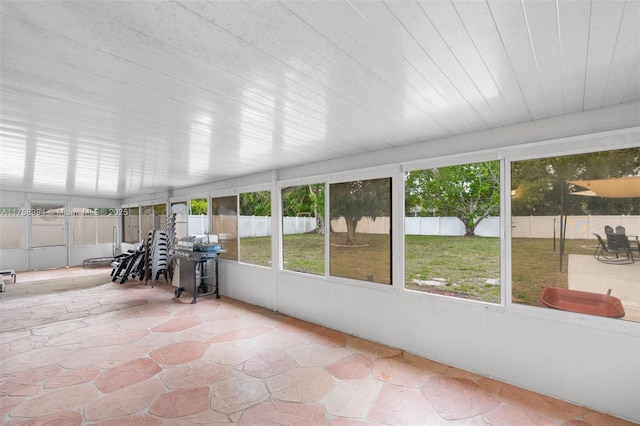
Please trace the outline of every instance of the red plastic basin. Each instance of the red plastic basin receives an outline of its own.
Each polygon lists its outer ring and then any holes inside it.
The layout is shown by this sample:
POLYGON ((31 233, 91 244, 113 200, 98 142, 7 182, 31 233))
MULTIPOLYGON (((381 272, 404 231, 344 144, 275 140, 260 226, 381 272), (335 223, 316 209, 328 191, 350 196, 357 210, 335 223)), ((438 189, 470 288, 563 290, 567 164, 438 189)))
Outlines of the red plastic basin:
POLYGON ((579 313, 608 317, 619 318, 624 317, 625 313, 621 300, 609 295, 582 291, 559 288, 545 288, 541 297, 541 302, 547 306, 557 309, 579 313))

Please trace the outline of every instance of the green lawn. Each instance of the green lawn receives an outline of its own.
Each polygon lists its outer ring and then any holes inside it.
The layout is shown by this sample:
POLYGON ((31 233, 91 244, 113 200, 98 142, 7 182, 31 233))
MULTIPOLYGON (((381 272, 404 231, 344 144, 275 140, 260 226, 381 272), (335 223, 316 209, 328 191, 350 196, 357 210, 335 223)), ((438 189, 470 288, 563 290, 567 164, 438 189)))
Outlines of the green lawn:
POLYGON ((500 303, 500 243, 498 238, 476 237, 428 236, 406 235, 405 240, 405 287, 409 289, 495 303, 500 303))
POLYGON ((593 240, 566 240, 565 247, 565 253, 563 257, 563 269, 560 273, 559 243, 556 239, 555 252, 553 239, 536 239, 514 238, 512 242, 512 302, 541 306, 539 299, 544 287, 553 287, 568 288, 567 266, 569 253, 578 254, 593 254, 596 244, 593 240))
MULTIPOLYGON (((441 294, 494 303, 500 303, 500 243, 498 238, 475 237, 425 236, 406 235, 405 240, 405 287, 412 290, 441 294)), ((512 258, 513 302, 539 306, 539 298, 543 288, 551 286, 567 288, 567 253, 593 254, 595 242, 588 240, 567 240, 563 272, 559 272, 558 245, 554 253, 552 239, 512 239, 512 258)), ((337 234, 331 237, 331 275, 389 284, 390 274, 389 235, 358 234, 357 240, 361 247, 341 247, 345 234, 337 234)), ((284 269, 319 275, 324 275, 324 236, 316 234, 284 235, 284 269)), ((243 262, 271 266, 271 237, 241 238, 241 256, 243 262)))

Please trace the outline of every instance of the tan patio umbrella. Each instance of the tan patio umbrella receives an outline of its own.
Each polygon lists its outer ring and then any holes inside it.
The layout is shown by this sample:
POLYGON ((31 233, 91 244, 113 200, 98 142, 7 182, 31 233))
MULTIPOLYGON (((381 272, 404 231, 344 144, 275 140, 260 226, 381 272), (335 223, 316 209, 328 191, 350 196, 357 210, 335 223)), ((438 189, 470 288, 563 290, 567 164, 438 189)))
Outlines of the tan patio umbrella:
POLYGON ((587 189, 584 191, 579 191, 570 193, 571 195, 594 196, 608 198, 636 198, 640 197, 640 176, 632 176, 628 177, 603 179, 568 181, 568 183, 587 189))

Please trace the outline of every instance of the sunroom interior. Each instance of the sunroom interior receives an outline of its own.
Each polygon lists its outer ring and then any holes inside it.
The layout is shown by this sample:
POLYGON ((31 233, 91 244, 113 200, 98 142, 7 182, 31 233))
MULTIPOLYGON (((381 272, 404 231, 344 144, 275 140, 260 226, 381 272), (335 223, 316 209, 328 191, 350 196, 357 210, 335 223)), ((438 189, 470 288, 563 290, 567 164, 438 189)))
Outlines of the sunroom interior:
MULTIPOLYGON (((0 134, 0 270, 22 272, 81 267, 86 259, 113 257, 129 251, 172 216, 178 217, 177 236, 214 234, 220 241, 220 296, 262 308, 634 422, 640 422, 640 198, 635 192, 640 169, 640 5, 638 1, 444 1, 52 2, 1 2, 0 134), (542 296, 549 289, 564 289, 617 303, 618 316, 554 305, 542 296), (595 233, 605 237, 604 226, 621 227, 626 234, 630 258, 601 258, 595 233), (629 178, 631 192, 610 196, 570 182, 629 178)), ((13 299, 2 297, 0 307, 6 307, 13 299)))

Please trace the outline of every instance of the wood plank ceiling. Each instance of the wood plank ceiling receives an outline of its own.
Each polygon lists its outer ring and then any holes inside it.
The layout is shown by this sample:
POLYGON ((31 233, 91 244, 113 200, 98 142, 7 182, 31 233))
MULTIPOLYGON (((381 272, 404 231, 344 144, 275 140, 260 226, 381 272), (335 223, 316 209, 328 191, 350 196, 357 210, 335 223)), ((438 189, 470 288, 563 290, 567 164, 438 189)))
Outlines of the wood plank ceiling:
POLYGON ((200 184, 263 171, 351 155, 628 102, 640 100, 640 2, 636 1, 262 1, 231 2, 179 1, 1 1, 0 172, 1 189, 116 198, 200 184))

